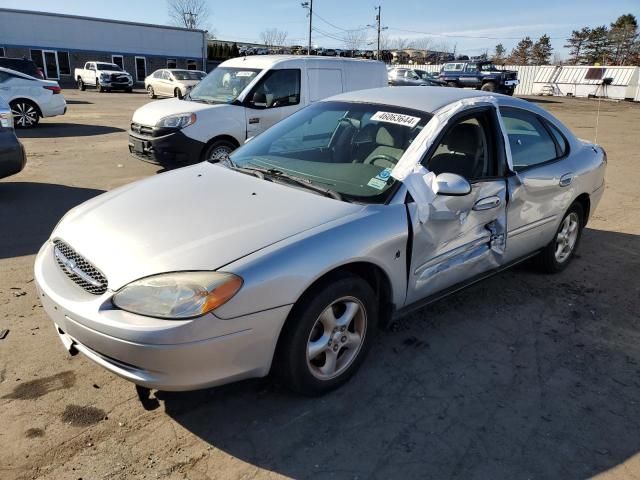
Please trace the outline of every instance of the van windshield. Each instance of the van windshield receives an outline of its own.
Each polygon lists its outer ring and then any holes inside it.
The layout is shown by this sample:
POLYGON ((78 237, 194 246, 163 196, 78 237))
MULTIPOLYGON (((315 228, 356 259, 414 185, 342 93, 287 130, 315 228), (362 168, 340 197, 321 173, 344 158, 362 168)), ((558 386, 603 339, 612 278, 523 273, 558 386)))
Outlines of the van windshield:
POLYGON ((199 83, 192 91, 189 97, 190 100, 211 103, 233 103, 240 94, 253 80, 261 71, 260 69, 241 68, 219 67, 214 70, 199 83))
POLYGON ((383 203, 395 181, 390 172, 432 116, 426 112, 378 104, 321 101, 303 109, 277 124, 235 151, 230 156, 232 168, 261 172, 266 178, 273 173, 275 180, 294 177, 298 182, 338 193, 343 199, 359 201, 366 203, 383 203))

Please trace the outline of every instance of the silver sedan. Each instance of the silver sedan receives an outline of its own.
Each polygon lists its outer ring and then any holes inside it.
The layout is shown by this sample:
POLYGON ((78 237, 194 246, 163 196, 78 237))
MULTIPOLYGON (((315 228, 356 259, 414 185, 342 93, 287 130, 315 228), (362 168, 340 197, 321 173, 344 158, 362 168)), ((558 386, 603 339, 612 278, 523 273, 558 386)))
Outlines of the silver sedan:
POLYGON ((218 163, 205 162, 121 187, 74 208, 62 219, 36 257, 35 276, 42 301, 67 351, 81 353, 114 373, 141 386, 166 390, 198 389, 276 371, 292 389, 305 394, 321 394, 344 383, 360 366, 377 331, 391 320, 532 256, 545 272, 561 272, 571 261, 585 226, 603 192, 606 155, 601 147, 579 140, 557 119, 531 103, 510 97, 460 89, 396 87, 347 93, 313 104, 272 127, 218 163))

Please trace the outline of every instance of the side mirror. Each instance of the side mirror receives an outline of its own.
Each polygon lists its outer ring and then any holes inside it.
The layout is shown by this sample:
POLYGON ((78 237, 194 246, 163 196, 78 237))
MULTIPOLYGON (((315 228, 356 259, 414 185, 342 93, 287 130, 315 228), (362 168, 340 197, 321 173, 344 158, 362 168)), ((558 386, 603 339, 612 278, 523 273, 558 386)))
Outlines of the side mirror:
POLYGON ((252 102, 255 106, 262 107, 267 107, 267 98, 265 93, 256 92, 253 96, 252 102))
POLYGON ((436 177, 435 182, 437 190, 435 193, 439 195, 452 196, 465 196, 471 192, 471 185, 465 178, 457 174, 451 173, 441 173, 436 177))

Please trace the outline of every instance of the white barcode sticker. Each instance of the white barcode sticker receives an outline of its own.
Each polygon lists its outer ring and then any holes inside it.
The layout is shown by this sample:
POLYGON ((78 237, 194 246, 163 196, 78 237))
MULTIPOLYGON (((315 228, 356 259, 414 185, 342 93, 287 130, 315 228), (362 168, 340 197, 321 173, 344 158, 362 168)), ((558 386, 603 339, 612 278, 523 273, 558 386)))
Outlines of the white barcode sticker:
POLYGON ((390 112, 378 111, 371 118, 372 121, 377 121, 391 123, 406 126, 412 128, 416 126, 420 121, 420 117, 413 116, 390 112))

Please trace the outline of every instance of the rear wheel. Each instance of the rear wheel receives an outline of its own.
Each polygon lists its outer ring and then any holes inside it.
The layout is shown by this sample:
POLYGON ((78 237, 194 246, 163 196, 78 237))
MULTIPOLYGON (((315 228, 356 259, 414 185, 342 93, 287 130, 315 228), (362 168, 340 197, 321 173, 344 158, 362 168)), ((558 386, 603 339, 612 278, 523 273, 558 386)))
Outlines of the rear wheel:
POLYGON ((14 118, 14 124, 16 128, 21 128, 26 129, 35 127, 39 124, 40 115, 36 106, 31 102, 27 100, 16 100, 10 103, 10 107, 14 118))
POLYGON ((481 90, 484 91, 491 92, 495 92, 496 90, 496 86, 495 82, 486 82, 486 83, 482 85, 481 90))
POLYGON ((279 344, 277 364, 278 372, 290 388, 305 395, 318 395, 323 394, 343 384, 356 372, 363 360, 372 340, 378 320, 377 304, 374 292, 368 283, 359 277, 348 275, 340 275, 318 285, 304 295, 294 307, 279 344))
POLYGON ((565 269, 574 255, 580 241, 584 223, 584 211, 582 207, 579 203, 574 203, 566 213, 552 241, 535 258, 538 268, 542 271, 548 273, 557 273, 565 269))
POLYGON ((152 99, 155 99, 156 97, 155 91, 151 85, 150 84, 147 88, 148 97, 152 99))
POLYGON ((77 88, 81 91, 85 91, 86 89, 86 87, 81 77, 80 76, 77 80, 77 88))
POLYGON ((238 147, 231 142, 226 140, 217 140, 208 145, 205 150, 203 156, 203 160, 208 161, 221 161, 233 151, 238 147))
POLYGON ((448 81, 447 83, 446 81, 448 87, 456 88, 458 87, 457 83, 452 81, 448 81))

